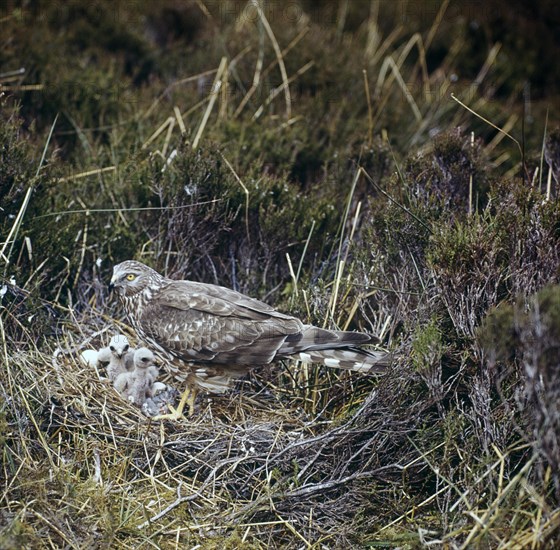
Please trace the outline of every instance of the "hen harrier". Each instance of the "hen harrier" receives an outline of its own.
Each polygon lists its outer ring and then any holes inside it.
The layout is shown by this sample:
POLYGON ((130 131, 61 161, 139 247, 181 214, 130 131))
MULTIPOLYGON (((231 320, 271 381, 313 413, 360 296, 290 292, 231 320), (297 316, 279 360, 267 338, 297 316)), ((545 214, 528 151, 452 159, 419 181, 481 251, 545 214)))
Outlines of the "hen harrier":
POLYGON ((115 266, 110 285, 119 295, 132 326, 142 338, 165 356, 177 374, 182 376, 187 386, 177 409, 172 413, 157 418, 179 419, 187 402, 192 415, 197 392, 200 388, 217 393, 224 393, 232 379, 242 376, 254 367, 263 366, 277 360, 292 358, 309 363, 320 363, 326 366, 365 372, 383 372, 389 363, 389 355, 384 352, 364 350, 354 346, 376 342, 375 337, 365 333, 327 330, 302 323, 299 319, 279 312, 267 304, 227 288, 215 285, 189 281, 168 279, 149 267, 137 261, 127 260, 115 266))

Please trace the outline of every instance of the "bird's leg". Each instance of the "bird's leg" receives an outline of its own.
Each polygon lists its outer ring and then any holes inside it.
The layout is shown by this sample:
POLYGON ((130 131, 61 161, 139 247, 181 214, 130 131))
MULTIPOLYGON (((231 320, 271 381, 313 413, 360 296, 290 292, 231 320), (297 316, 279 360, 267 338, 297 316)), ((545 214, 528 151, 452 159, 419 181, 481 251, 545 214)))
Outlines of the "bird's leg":
POLYGON ((183 393, 183 394, 178 406, 175 410, 175 414, 180 418, 183 414, 184 405, 188 404, 189 408, 189 416, 192 416, 194 413, 194 403, 197 395, 197 391, 192 387, 187 387, 183 393))
POLYGON ((183 409, 188 402, 189 410, 189 416, 192 416, 194 413, 194 404, 198 391, 194 388, 187 387, 183 393, 183 394, 177 408, 176 409, 170 405, 167 406, 171 411, 171 413, 160 415, 153 417, 153 420, 180 420, 183 416, 183 409))
POLYGON ((189 416, 193 416, 194 414, 194 407, 196 398, 198 394, 198 390, 193 387, 191 387, 189 391, 189 394, 186 401, 188 403, 189 407, 189 416))

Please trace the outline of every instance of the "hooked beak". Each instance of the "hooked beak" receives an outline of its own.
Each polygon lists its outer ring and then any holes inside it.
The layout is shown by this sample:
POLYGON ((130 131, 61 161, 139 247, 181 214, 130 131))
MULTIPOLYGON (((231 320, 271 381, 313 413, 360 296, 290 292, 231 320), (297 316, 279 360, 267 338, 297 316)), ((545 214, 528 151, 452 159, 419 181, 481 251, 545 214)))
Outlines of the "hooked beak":
POLYGON ((116 279, 114 275, 113 275, 110 282, 108 286, 109 292, 113 292, 116 286, 116 279))

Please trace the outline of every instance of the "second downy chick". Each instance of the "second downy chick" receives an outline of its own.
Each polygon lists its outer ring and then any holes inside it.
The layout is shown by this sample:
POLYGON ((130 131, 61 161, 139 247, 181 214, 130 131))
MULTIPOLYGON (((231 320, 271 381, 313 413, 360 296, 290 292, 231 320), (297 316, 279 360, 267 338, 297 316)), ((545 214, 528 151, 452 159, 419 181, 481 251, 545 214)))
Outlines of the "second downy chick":
POLYGON ((158 374, 158 371, 154 364, 155 358, 152 352, 146 348, 138 348, 134 354, 134 370, 130 372, 123 372, 117 377, 114 383, 115 389, 123 396, 139 407, 142 407, 147 398, 152 397, 153 393, 153 386, 158 374))

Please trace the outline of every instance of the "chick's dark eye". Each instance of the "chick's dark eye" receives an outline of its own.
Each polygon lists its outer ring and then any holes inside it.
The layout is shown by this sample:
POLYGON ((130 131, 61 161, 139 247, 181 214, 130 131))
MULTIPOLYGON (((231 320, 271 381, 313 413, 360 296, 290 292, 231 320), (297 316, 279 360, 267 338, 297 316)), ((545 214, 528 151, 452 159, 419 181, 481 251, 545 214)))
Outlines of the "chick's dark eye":
POLYGON ((113 347, 111 344, 110 349, 111 351, 115 351, 114 345, 113 347))
POLYGON ((129 345, 125 345, 123 349, 124 352, 128 351, 129 347, 129 345))

